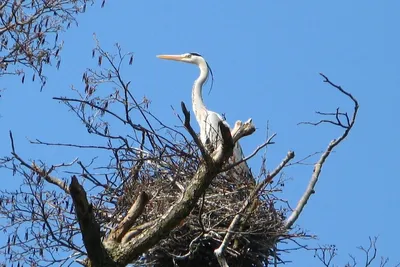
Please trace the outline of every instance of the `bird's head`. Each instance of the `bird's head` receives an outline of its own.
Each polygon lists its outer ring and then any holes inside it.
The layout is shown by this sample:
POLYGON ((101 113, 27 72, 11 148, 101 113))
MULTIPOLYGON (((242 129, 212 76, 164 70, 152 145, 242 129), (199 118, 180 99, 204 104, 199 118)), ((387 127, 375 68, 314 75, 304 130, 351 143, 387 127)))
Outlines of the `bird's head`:
POLYGON ((209 93, 210 93, 212 88, 214 79, 212 70, 209 65, 206 61, 200 54, 192 52, 193 53, 187 53, 179 55, 157 55, 157 57, 162 59, 171 60, 189 63, 197 65, 201 70, 206 72, 207 74, 207 79, 208 77, 208 73, 211 73, 212 81, 211 80, 211 85, 209 93))
POLYGON ((207 64, 203 57, 200 54, 196 53, 184 53, 186 54, 176 55, 158 55, 157 57, 162 59, 171 60, 189 63, 200 65, 201 63, 206 64, 207 64))

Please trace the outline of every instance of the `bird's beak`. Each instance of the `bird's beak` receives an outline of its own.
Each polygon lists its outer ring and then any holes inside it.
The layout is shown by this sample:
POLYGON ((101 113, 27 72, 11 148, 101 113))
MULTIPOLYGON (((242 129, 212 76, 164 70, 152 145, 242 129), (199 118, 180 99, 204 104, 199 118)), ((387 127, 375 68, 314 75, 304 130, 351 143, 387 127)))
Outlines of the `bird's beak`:
POLYGON ((180 55, 157 55, 158 58, 162 59, 171 60, 178 61, 182 61, 182 60, 184 57, 180 55))

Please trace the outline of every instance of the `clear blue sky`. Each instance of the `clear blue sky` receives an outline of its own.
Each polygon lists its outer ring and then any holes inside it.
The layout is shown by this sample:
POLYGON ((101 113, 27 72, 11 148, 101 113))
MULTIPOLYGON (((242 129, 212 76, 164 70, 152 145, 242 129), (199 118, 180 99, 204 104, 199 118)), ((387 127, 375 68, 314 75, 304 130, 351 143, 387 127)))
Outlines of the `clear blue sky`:
MULTIPOLYGON (((245 120, 252 117, 258 131, 241 142, 247 155, 264 140, 268 120, 272 132, 277 132, 276 143, 268 151, 268 168, 273 169, 289 150, 295 150, 298 159, 326 147, 330 140, 339 134, 338 130, 328 125, 317 128, 296 125, 300 121, 318 119, 314 111, 333 111, 339 106, 350 111, 351 102, 323 82, 318 73, 323 72, 332 80, 351 92, 360 101, 360 113, 354 129, 348 138, 329 159, 324 168, 316 190, 300 219, 298 224, 319 237, 318 244, 336 244, 340 253, 335 263, 344 266, 349 252, 362 258, 355 247, 368 244, 368 236, 379 235, 378 245, 381 255, 389 256, 392 263, 399 262, 398 241, 400 236, 398 207, 400 182, 397 168, 400 130, 398 123, 400 92, 399 14, 400 2, 392 0, 384 1, 363 0, 345 1, 239 1, 138 1, 107 1, 105 8, 100 9, 98 3, 79 18, 79 27, 73 27, 62 36, 65 41, 60 71, 48 70, 49 81, 44 91, 40 94, 38 84, 27 82, 23 85, 15 78, 2 79, 2 86, 7 88, 0 100, 0 155, 9 153, 8 129, 13 131, 18 152, 28 159, 46 159, 49 164, 70 161, 77 156, 84 160, 95 156, 90 153, 77 155, 75 151, 29 145, 25 137, 52 141, 90 143, 92 138, 73 114, 50 97, 72 95, 69 89, 72 84, 82 87, 80 80, 86 67, 93 67, 97 63, 90 57, 94 44, 92 34, 95 33, 106 49, 111 49, 114 42, 119 42, 124 49, 135 53, 134 65, 125 70, 126 78, 132 81, 131 88, 137 97, 145 96, 152 100, 151 110, 169 124, 179 124, 170 107, 178 108, 181 100, 190 105, 191 86, 198 73, 196 66, 158 60, 155 54, 197 52, 207 59, 213 70, 215 78, 213 90, 205 99, 207 106, 216 112, 225 113, 231 126, 238 119, 245 120)), ((281 195, 294 206, 306 187, 313 167, 301 166, 284 170, 290 179, 281 195)), ((294 252, 284 258, 295 262, 286 266, 321 266, 311 252, 294 252)), ((1 172, 2 179, 11 187, 17 186, 19 180, 1 172)), ((256 170, 260 162, 259 157, 251 161, 252 168, 256 170)))

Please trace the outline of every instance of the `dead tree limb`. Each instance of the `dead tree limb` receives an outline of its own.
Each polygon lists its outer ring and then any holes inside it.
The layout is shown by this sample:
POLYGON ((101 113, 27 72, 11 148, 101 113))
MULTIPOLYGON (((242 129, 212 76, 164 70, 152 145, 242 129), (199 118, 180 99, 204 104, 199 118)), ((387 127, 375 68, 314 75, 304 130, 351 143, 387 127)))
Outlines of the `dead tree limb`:
POLYGON ((354 96, 343 89, 343 88, 331 82, 323 73, 319 74, 324 78, 324 81, 338 90, 349 98, 353 101, 354 105, 353 115, 344 124, 339 118, 339 109, 334 115, 337 121, 326 120, 322 120, 316 123, 311 124, 316 125, 325 122, 340 126, 345 129, 343 133, 337 139, 333 139, 329 144, 325 151, 321 156, 317 163, 315 164, 313 172, 308 185, 304 193, 298 203, 296 207, 293 211, 290 216, 287 220, 285 224, 287 229, 291 228, 296 221, 303 210, 309 199, 314 192, 315 194, 315 187, 321 173, 323 165, 335 147, 339 145, 348 135, 355 123, 359 107, 358 101, 353 97, 354 96))

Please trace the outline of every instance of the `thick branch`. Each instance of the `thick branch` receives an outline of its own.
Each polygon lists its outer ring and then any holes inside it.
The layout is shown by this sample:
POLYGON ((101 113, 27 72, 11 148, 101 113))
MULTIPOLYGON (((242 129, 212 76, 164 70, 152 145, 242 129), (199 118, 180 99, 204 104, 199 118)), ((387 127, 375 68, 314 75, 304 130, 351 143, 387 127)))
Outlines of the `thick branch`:
POLYGON ((234 145, 240 138, 241 138, 245 136, 250 135, 254 132, 255 132, 255 127, 253 123, 252 124, 252 119, 250 118, 243 124, 239 121, 236 122, 235 125, 234 129, 231 132, 232 137, 234 145))
POLYGON ((88 202, 85 190, 79 183, 76 176, 72 176, 71 182, 69 186, 69 189, 74 205, 78 222, 80 226, 84 244, 91 264, 90 266, 96 267, 109 266, 117 266, 108 256, 107 252, 104 248, 101 240, 100 231, 100 227, 95 218, 93 211, 92 205, 88 202))
MULTIPOLYGON (((118 262, 121 264, 125 264, 132 261, 162 239, 184 219, 189 215, 191 211, 195 206, 198 200, 219 172, 225 160, 229 158, 230 154, 232 153, 233 143, 230 137, 230 130, 220 122, 221 133, 224 139, 223 147, 215 151, 211 162, 203 162, 187 187, 180 200, 174 205, 152 226, 147 230, 120 247, 118 262)), ((252 134, 248 131, 242 131, 242 136, 252 134)), ((238 140, 241 136, 237 135, 238 140)))
POLYGON ((138 226, 136 226, 130 229, 123 237, 121 241, 121 244, 124 244, 130 241, 133 237, 138 235, 151 226, 156 222, 152 221, 148 221, 150 222, 147 222, 138 226))
POLYGON ((109 241, 113 241, 120 242, 125 235, 130 229, 133 225, 138 217, 143 213, 145 206, 148 203, 149 197, 144 191, 142 191, 132 206, 123 220, 119 223, 117 227, 112 230, 109 236, 109 241))

